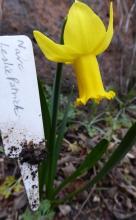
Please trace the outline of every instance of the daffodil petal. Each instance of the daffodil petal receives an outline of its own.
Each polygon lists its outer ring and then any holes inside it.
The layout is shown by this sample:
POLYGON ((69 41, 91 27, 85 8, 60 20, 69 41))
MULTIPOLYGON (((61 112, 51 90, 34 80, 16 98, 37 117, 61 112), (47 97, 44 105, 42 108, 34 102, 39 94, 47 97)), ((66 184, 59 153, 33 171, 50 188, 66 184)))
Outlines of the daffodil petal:
POLYGON ((67 18, 67 22, 65 27, 64 36, 64 44, 76 49, 81 54, 87 54, 92 52, 100 43, 103 40, 106 33, 106 30, 104 25, 100 18, 95 14, 91 8, 90 8, 85 4, 78 1, 75 1, 71 7, 68 14, 67 18))
POLYGON ((108 28, 105 36, 103 40, 94 52, 96 55, 100 54, 105 51, 108 47, 112 39, 113 35, 113 5, 111 1, 110 6, 110 16, 108 28))
POLYGON ((72 63, 75 58, 77 55, 76 51, 75 51, 71 48, 69 46, 65 45, 58 44, 53 41, 40 32, 38 31, 34 31, 33 33, 36 40, 40 48, 45 56, 50 60, 55 62, 72 63))
POLYGON ((105 99, 112 99, 115 95, 116 94, 112 91, 105 91, 101 77, 98 63, 96 57, 93 55, 87 55, 79 58, 74 62, 74 67, 75 69, 78 86, 79 93, 79 97, 76 101, 77 105, 85 105, 89 99, 91 99, 98 103, 99 103, 100 100, 105 99))

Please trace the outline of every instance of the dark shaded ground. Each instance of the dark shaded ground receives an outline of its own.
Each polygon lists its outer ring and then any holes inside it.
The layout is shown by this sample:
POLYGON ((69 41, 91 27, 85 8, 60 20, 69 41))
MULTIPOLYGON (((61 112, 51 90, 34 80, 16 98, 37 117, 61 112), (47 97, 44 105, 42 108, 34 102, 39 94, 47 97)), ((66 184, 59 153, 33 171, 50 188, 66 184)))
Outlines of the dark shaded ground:
MULTIPOLYGON (((136 31, 135 26, 136 12, 135 1, 131 0, 127 0, 123 1, 119 0, 115 0, 114 3, 114 22, 115 30, 114 37, 111 44, 109 49, 99 58, 101 63, 100 67, 103 74, 104 79, 108 86, 111 85, 114 87, 119 88, 122 92, 126 92, 129 82, 134 77, 134 71, 136 67, 134 62, 135 54, 136 31), (132 77, 128 79, 128 75, 132 77)), ((62 22, 67 12, 69 7, 73 1, 69 0, 63 1, 64 0, 59 1, 59 5, 57 0, 39 0, 37 5, 37 0, 33 0, 33 2, 30 0, 3 0, 3 15, 1 23, 1 35, 8 34, 26 34, 33 40, 32 32, 35 28, 49 35, 53 39, 59 42, 59 37, 60 35, 62 22)), ((47 61, 43 56, 38 48, 34 42, 34 49, 36 56, 36 61, 37 71, 39 75, 45 78, 46 82, 51 84, 55 69, 55 64, 47 61)), ((91 5, 91 6, 103 19, 106 26, 108 22, 109 8, 109 0, 99 1, 86 0, 85 2, 91 5)), ((64 83, 65 87, 70 87, 73 81, 73 76, 71 68, 67 67, 64 76, 64 83)))
MULTIPOLYGON (((97 187, 83 193, 74 201, 70 204, 59 207, 59 210, 55 220, 61 219, 65 220, 73 219, 104 220, 121 219, 136 220, 136 151, 134 147, 133 149, 122 162, 119 166, 112 171, 97 187)), ((56 64, 50 62, 45 59, 36 45, 32 35, 32 30, 37 29, 47 33, 53 39, 59 41, 61 26, 62 21, 67 12, 69 7, 73 1, 71 0, 62 1, 54 0, 4 0, 2 9, 1 30, 1 35, 20 34, 26 34, 33 40, 34 50, 36 57, 36 63, 38 75, 45 80, 48 85, 52 85, 52 80, 55 73, 56 64)), ((115 87, 120 97, 125 94, 131 97, 132 92, 135 96, 136 80, 136 18, 136 1, 132 0, 114 0, 114 15, 115 31, 113 40, 109 49, 104 54, 99 57, 101 70, 105 83, 109 86, 115 87)), ((70 128, 65 137, 61 157, 59 162, 58 179, 56 185, 63 178, 71 173, 84 157, 86 153, 104 134, 95 132, 92 139, 81 125, 82 119, 89 121, 89 116, 85 113, 89 111, 90 105, 84 109, 84 115, 77 117, 75 123, 72 122, 70 128)), ((11 188, 10 195, 8 199, 0 197, 0 219, 13 220, 18 218, 18 213, 21 213, 26 204, 26 197, 20 183, 19 173, 15 162, 11 160, 5 159, 2 152, 0 159, 0 183, 3 183, 5 177, 10 175, 14 176, 18 179, 18 183, 15 188, 11 188)), ((104 20, 107 25, 108 17, 109 0, 99 1, 88 0, 83 2, 90 4, 93 9, 95 9, 104 20)), ((74 75, 70 66, 65 67, 64 79, 62 83, 62 90, 66 95, 73 84, 74 75)), ((109 147, 109 153, 113 148, 121 140, 128 127, 121 124, 114 132, 111 136, 111 143, 109 147)), ((110 125, 102 122, 96 125, 107 134, 110 129, 110 125)), ((130 123, 136 119, 135 109, 132 109, 127 115, 130 123)), ((70 190, 73 190, 86 180, 82 178, 74 184, 70 190)), ((89 179, 90 175, 94 175, 101 163, 100 163, 96 169, 87 174, 89 179)), ((9 183, 16 181, 10 179, 9 183)), ((107 103, 101 107, 105 108, 107 103)), ((113 111, 111 108, 109 114, 113 111)), ((132 105, 136 105, 135 101, 132 105)), ((115 108, 113 104, 113 109, 115 108)))

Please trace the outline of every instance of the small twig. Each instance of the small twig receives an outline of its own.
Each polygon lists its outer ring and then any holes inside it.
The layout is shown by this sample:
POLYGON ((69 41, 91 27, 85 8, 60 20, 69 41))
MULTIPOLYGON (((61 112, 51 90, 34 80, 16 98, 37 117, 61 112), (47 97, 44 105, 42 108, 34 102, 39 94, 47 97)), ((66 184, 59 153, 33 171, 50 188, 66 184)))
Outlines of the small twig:
POLYGON ((124 189, 122 190, 126 190, 124 191, 131 195, 135 200, 136 198, 136 187, 132 185, 131 186, 127 185, 126 185, 123 183, 119 184, 118 183, 119 188, 124 189))
POLYGON ((125 14, 128 14, 129 11, 127 2, 125 1, 120 0, 122 4, 125 14))
POLYGON ((77 219, 81 213, 86 204, 89 200, 95 189, 95 187, 93 187, 88 195, 87 199, 84 201, 77 214, 74 219, 74 220, 78 220, 77 219))
POLYGON ((84 158, 85 157, 81 157, 77 158, 79 157, 75 158, 74 156, 68 155, 67 156, 59 160, 57 164, 59 165, 57 166, 62 166, 64 164, 68 162, 72 162, 71 161, 73 162, 74 160, 74 163, 78 163, 82 161, 84 158))
POLYGON ((15 212, 15 220, 18 220, 19 214, 18 216, 18 212, 15 212))
POLYGON ((134 65, 136 53, 136 39, 135 37, 135 41, 133 46, 132 57, 129 70, 129 76, 131 76, 133 67, 134 65))
POLYGON ((14 167, 13 174, 11 175, 15 176, 17 172, 18 168, 18 163, 16 161, 15 165, 15 169, 14 167))
POLYGON ((136 0, 135 1, 134 3, 133 3, 127 16, 125 28, 125 33, 127 33, 130 21, 130 20, 132 16, 132 12, 133 14, 134 9, 136 6, 136 0))
POLYGON ((123 70, 125 57, 124 55, 121 56, 120 69, 119 81, 120 85, 121 93, 123 93, 123 70))
POLYGON ((4 158, 0 158, 0 180, 3 180, 5 176, 4 162, 4 158))
POLYGON ((124 18, 124 15, 122 5, 120 1, 121 0, 117 0, 117 7, 118 13, 120 16, 119 28, 118 32, 119 32, 122 26, 124 18))
POLYGON ((131 213, 121 213, 117 212, 117 210, 116 209, 111 207, 110 205, 109 207, 109 203, 104 199, 102 195, 100 195, 102 199, 102 201, 107 209, 115 218, 125 220, 126 218, 126 220, 131 218, 134 219, 136 215, 136 211, 135 211, 131 213))

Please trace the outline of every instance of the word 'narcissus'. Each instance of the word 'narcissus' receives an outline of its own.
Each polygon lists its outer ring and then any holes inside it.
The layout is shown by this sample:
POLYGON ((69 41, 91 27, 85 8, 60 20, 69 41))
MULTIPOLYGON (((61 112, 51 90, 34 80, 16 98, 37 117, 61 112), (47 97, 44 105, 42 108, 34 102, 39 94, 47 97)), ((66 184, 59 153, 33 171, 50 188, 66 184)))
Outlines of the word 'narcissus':
POLYGON ((89 99, 93 99, 95 102, 99 102, 102 98, 112 99, 116 94, 112 91, 108 91, 108 92, 104 89, 96 56, 100 54, 107 49, 111 41, 113 34, 113 7, 111 2, 110 7, 110 17, 107 32, 104 25, 100 18, 94 13, 92 9, 85 4, 79 1, 75 1, 71 7, 68 14, 66 23, 64 31, 64 45, 57 44, 40 32, 38 31, 34 31, 34 35, 39 46, 42 51, 47 58, 52 61, 70 64, 71 63, 74 67, 76 75, 78 85, 79 93, 79 97, 76 101, 77 105, 85 104, 89 99))

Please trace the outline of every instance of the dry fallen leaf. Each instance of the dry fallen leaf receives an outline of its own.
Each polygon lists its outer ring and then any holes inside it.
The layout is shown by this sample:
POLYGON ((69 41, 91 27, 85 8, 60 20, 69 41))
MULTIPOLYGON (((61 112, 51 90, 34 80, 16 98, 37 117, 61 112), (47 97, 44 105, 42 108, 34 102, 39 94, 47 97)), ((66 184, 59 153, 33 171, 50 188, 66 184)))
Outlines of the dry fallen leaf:
POLYGON ((80 151, 80 147, 78 145, 76 141, 73 143, 69 143, 68 149, 74 153, 76 153, 80 151))
POLYGON ((68 205, 59 205, 59 209, 62 215, 65 216, 71 212, 71 207, 68 205))
POLYGON ((72 163, 71 162, 69 163, 68 164, 66 167, 62 168, 62 170, 64 174, 65 177, 70 176, 76 169, 72 163))
POLYGON ((65 142, 68 146, 68 150, 73 151, 71 152, 75 153, 80 151, 80 148, 78 144, 77 145, 77 141, 76 141, 73 143, 70 142, 66 139, 64 139, 65 142))

